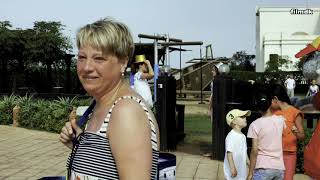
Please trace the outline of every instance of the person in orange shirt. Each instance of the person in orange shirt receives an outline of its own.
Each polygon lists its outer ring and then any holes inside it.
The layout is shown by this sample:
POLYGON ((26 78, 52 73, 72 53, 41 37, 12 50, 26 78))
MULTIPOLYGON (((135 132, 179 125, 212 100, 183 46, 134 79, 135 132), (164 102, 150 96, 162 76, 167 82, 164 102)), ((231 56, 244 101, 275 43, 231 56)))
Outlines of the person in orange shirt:
POLYGON ((287 128, 283 132, 282 140, 283 148, 283 156, 285 167, 285 173, 284 180, 292 180, 295 173, 296 164, 297 156, 296 158, 297 146, 297 140, 303 140, 305 136, 302 122, 303 120, 303 113, 290 104, 290 100, 288 96, 284 87, 280 85, 272 85, 270 90, 273 98, 272 102, 275 106, 274 105, 273 113, 277 115, 281 115, 285 117, 285 121, 287 128))

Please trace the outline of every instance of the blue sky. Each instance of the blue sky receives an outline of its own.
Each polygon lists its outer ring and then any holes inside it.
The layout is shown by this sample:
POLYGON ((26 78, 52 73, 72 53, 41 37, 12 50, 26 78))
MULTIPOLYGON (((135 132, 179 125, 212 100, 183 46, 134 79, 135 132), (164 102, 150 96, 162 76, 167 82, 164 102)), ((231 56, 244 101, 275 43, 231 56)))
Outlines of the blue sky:
MULTIPOLYGON (((251 54, 255 54, 255 10, 257 6, 283 6, 287 7, 302 6, 306 5, 320 7, 320 0, 196 0, 160 0, 162 1, 151 0, 66 0, 0 0, 0 21, 8 20, 16 28, 32 28, 34 21, 59 21, 66 26, 64 33, 72 39, 74 39, 77 28, 104 17, 110 16, 127 24, 131 30, 136 42, 139 41, 138 34, 142 33, 151 35, 168 33, 170 37, 178 38, 187 41, 200 41, 204 42, 202 49, 204 55, 204 46, 212 43, 214 57, 221 56, 231 57, 233 53, 240 50, 244 50, 251 54)), ((192 58, 199 58, 199 46, 187 46, 183 48, 192 50, 182 54, 183 63, 192 58)), ((179 67, 178 53, 172 53, 170 56, 170 63, 172 67, 179 67)), ((150 40, 141 39, 141 42, 150 42, 150 40)))

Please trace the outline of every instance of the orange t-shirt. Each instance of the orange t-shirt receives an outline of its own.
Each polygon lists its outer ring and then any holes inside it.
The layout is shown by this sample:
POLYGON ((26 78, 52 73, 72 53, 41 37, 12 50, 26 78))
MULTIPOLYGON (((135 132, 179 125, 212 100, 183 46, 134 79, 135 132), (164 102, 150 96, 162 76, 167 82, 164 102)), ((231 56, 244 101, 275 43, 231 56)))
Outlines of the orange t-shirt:
POLYGON ((296 137, 291 130, 292 128, 295 124, 296 117, 299 115, 301 115, 303 119, 303 113, 299 110, 292 106, 289 107, 289 108, 282 110, 278 110, 273 113, 277 115, 283 115, 281 116, 285 117, 285 122, 287 127, 283 130, 282 141, 283 147, 283 151, 290 152, 296 152, 297 150, 297 139, 296 137))

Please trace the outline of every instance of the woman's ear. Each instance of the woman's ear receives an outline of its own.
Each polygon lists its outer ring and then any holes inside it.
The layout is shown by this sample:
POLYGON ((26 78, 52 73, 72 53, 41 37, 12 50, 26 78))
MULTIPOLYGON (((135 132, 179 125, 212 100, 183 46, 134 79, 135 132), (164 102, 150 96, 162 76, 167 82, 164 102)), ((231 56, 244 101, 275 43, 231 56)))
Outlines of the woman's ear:
POLYGON ((121 71, 124 72, 128 64, 129 58, 127 57, 125 58, 124 59, 121 65, 121 71))
POLYGON ((273 96, 272 100, 277 101, 278 101, 280 100, 276 97, 278 96, 273 96))

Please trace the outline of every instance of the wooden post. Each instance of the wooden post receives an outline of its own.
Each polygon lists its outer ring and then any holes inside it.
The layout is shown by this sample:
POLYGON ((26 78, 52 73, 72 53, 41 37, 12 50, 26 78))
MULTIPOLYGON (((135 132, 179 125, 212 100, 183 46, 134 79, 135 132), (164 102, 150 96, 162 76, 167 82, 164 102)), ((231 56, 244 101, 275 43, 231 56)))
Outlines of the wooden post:
POLYGON ((16 105, 13 109, 13 127, 18 127, 19 125, 18 121, 19 117, 19 114, 21 109, 19 105, 16 105))

